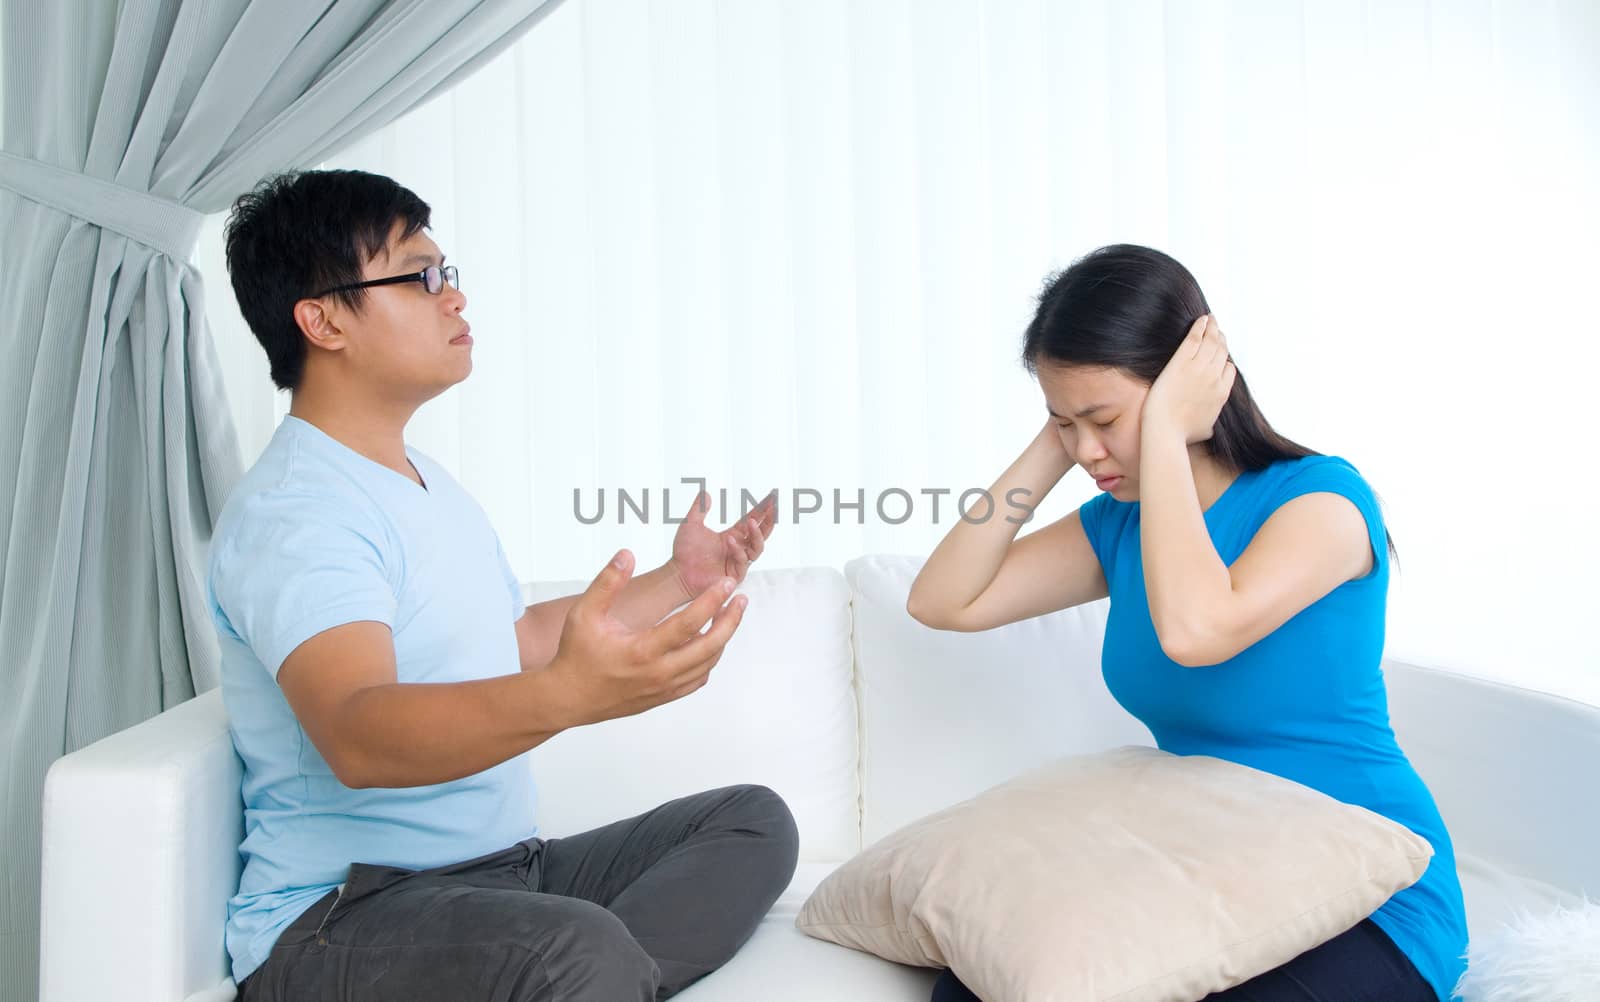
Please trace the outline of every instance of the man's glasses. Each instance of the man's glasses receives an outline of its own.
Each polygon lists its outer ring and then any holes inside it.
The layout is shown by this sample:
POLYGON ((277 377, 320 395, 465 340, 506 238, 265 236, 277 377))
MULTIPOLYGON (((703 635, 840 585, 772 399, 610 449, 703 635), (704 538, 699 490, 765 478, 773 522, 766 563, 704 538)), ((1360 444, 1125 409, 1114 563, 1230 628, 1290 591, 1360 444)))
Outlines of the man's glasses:
POLYGON ((353 290, 377 286, 420 282, 429 294, 437 295, 442 292, 446 284, 455 289, 460 289, 458 270, 456 266, 429 266, 419 272, 336 286, 322 291, 309 298, 317 298, 337 292, 353 290))

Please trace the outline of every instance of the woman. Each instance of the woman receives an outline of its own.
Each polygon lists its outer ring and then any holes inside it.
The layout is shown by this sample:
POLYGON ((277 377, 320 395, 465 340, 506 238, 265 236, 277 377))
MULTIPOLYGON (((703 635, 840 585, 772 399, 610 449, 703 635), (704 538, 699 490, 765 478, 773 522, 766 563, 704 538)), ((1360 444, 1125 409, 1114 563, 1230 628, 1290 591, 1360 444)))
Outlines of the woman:
MULTIPOLYGON (((1020 488, 1036 503, 1076 464, 1104 491, 1077 511, 1018 540, 1014 520, 960 521, 935 550, 913 585, 907 608, 920 622, 941 629, 978 631, 1110 596, 1102 670, 1110 691, 1170 753, 1214 756, 1281 776, 1391 818, 1427 839, 1435 850, 1427 873, 1355 928, 1272 971, 1210 998, 1219 1002, 1433 1002, 1447 999, 1464 967, 1467 928, 1452 846, 1431 795, 1398 746, 1389 724, 1381 661, 1391 551, 1375 494, 1349 463, 1308 450, 1276 433, 1257 409, 1195 278, 1173 258, 1148 248, 1118 244, 1091 253, 1048 283, 1025 339, 1024 362, 1040 381, 1050 418, 990 491, 997 498, 1020 488)), ((948 970, 935 988, 934 1002, 975 998, 948 970)))

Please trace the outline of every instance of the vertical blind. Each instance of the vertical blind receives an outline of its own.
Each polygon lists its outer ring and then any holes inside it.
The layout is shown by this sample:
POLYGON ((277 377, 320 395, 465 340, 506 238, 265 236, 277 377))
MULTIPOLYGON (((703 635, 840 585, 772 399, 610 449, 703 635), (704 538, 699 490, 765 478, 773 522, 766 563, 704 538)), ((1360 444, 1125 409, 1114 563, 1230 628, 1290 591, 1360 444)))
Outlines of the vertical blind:
MULTIPOLYGON (((778 489, 784 513, 765 565, 838 564, 864 552, 928 552, 952 523, 961 493, 988 485, 1045 420, 1043 400, 1016 357, 1044 277, 1098 245, 1131 240, 1170 251, 1198 276, 1265 413, 1290 438, 1354 462, 1380 492, 1401 559, 1391 598, 1389 655, 1600 700, 1600 666, 1585 627, 1600 550, 1588 480, 1588 402, 1600 364, 1593 308, 1600 212, 1600 9, 1590 2, 1179 2, 1015 0, 738 0, 571 0, 478 75, 327 164, 392 174, 434 205, 434 235, 460 269, 477 342, 473 377, 418 412, 409 439, 455 472, 489 512, 523 578, 586 579, 625 544, 647 565, 662 559, 697 477, 728 491, 727 515, 736 516, 740 493, 778 489)), ((210 302, 247 457, 259 452, 287 405, 226 294, 210 302)), ((1077 471, 1040 508, 1035 519, 1059 517, 1094 493, 1077 471)), ((208 274, 223 275, 219 217, 199 252, 208 274)))

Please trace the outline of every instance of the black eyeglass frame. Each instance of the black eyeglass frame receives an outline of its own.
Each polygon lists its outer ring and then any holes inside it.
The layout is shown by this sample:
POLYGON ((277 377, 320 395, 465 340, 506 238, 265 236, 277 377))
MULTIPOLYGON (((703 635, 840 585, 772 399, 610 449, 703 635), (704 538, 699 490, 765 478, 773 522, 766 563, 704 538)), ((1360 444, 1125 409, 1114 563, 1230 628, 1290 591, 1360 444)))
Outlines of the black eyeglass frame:
POLYGON ((431 265, 418 272, 336 286, 315 294, 311 298, 318 298, 337 292, 354 290, 378 286, 419 282, 430 295, 442 295, 445 285, 460 290, 458 268, 454 265, 435 266, 431 265), (435 272, 439 275, 437 288, 432 287, 428 279, 429 272, 435 272))

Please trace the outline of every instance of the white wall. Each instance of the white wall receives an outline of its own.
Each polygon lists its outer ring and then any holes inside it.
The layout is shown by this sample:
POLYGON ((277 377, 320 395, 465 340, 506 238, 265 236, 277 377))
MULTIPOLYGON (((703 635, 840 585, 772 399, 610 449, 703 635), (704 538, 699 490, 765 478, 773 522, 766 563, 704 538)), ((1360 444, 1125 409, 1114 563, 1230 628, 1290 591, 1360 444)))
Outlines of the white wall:
MULTIPOLYGON (((435 206, 435 236, 461 267, 477 341, 474 378, 427 407, 413 425, 413 442, 445 462, 485 504, 525 578, 585 578, 619 545, 660 560, 673 528, 662 523, 578 525, 571 491, 659 488, 699 475, 717 485, 866 491, 867 525, 815 517, 779 528, 768 564, 833 563, 867 551, 927 552, 945 529, 921 502, 904 525, 884 525, 870 508, 880 490, 986 486, 1043 420, 1042 402, 1014 358, 1041 277, 1095 246, 1126 239, 1168 249, 1199 276, 1264 411, 1290 437, 1354 461, 1382 495, 1402 560, 1391 604, 1390 654, 1600 700, 1600 664, 1587 630, 1600 542, 1595 526, 1588 421, 1600 361, 1594 317, 1600 201, 1600 9, 1590 3, 1056 3, 1039 0, 825 2, 570 0, 524 41, 457 90, 343 154, 336 163, 394 174, 435 206)), ((247 456, 256 455, 283 409, 225 288, 217 219, 198 252, 247 456)), ((1093 492, 1076 478, 1041 514, 1064 512, 1093 492)))

